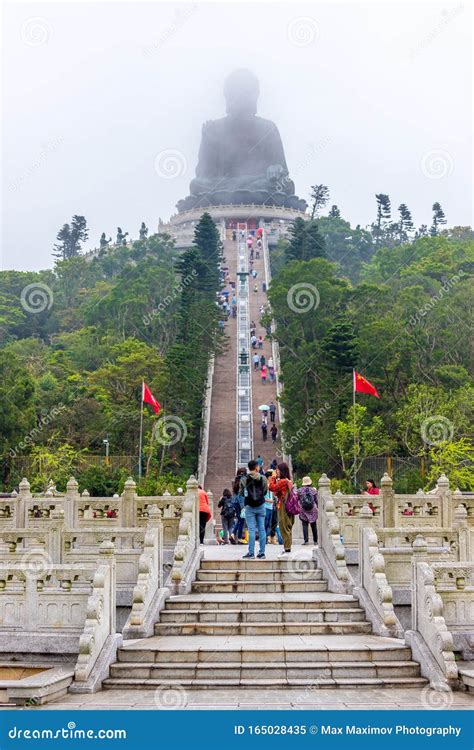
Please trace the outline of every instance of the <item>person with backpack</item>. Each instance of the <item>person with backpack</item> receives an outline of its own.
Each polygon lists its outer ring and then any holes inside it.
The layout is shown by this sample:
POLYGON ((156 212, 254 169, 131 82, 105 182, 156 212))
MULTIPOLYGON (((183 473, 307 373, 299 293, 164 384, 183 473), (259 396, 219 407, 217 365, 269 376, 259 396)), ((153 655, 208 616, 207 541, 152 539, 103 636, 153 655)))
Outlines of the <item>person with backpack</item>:
POLYGON ((272 442, 275 443, 277 439, 278 434, 278 430, 275 424, 273 424, 270 431, 272 439, 272 442))
POLYGON ((312 485, 311 477, 305 476, 302 481, 302 486, 297 490, 300 507, 300 518, 302 523, 303 529, 304 545, 309 544, 309 539, 308 528, 310 525, 314 543, 316 546, 318 542, 317 529, 318 505, 318 494, 316 489, 312 485))
POLYGON ((269 482, 268 486, 271 492, 276 496, 277 504, 279 527, 283 542, 284 550, 278 557, 287 557, 291 551, 292 539, 292 531, 295 517, 298 513, 298 499, 290 475, 290 471, 287 463, 283 462, 278 464, 276 470, 269 482))
POLYGON ((240 493, 240 484, 242 477, 246 475, 246 469, 242 467, 238 469, 237 474, 233 482, 232 488, 233 490, 234 514, 236 518, 232 534, 230 536, 230 542, 234 544, 243 544, 244 531, 246 523, 245 519, 244 502, 244 497, 240 493))
POLYGON ((232 533, 235 522, 235 504, 230 489, 224 489, 222 496, 218 503, 218 508, 221 508, 221 519, 223 534, 223 544, 229 544, 229 537, 232 533))
POLYGON ((259 552, 257 556, 258 559, 265 559, 265 546, 266 542, 265 521, 265 498, 268 489, 268 485, 266 477, 261 475, 258 470, 258 462, 255 460, 250 460, 248 464, 248 474, 240 480, 240 492, 244 497, 245 516, 249 531, 249 544, 248 551, 243 557, 243 559, 255 559, 255 546, 256 530, 258 526, 259 544, 259 552))

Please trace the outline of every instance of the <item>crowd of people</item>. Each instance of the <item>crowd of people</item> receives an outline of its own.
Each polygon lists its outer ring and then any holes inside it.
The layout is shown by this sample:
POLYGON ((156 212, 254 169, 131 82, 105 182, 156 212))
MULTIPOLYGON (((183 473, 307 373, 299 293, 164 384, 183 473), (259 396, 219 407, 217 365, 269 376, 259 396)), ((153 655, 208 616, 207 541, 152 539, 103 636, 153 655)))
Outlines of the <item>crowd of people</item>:
MULTIPOLYGON (((282 545, 283 549, 278 557, 282 558, 291 554, 294 521, 298 515, 302 524, 304 545, 310 544, 309 537, 310 529, 314 546, 318 545, 317 519, 318 515, 318 492, 313 486, 311 476, 304 476, 298 489, 291 478, 288 464, 284 462, 278 463, 274 458, 268 470, 264 470, 264 461, 259 454, 256 459, 249 461, 247 468, 239 468, 230 488, 225 488, 216 506, 220 513, 222 529, 218 533, 217 540, 219 544, 231 544, 248 545, 248 551, 243 555, 243 559, 265 559, 266 544, 282 545), (254 555, 257 539, 259 543, 258 555, 254 555)), ((212 516, 207 493, 199 485, 199 503, 200 543, 204 542, 206 525, 212 516)), ((364 495, 378 495, 380 491, 373 480, 367 480, 364 495)), ((375 507, 368 501, 369 506, 374 513, 375 507)))

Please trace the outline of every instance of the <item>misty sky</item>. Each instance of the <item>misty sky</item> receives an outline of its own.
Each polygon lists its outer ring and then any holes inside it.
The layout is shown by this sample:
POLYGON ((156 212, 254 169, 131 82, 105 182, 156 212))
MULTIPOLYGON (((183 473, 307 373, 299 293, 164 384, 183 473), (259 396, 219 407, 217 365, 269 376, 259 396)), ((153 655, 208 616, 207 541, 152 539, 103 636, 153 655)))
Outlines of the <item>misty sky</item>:
POLYGON ((402 201, 410 207, 416 225, 430 223, 432 202, 441 201, 450 225, 471 224, 471 11, 468 3, 244 3, 240 4, 103 2, 80 4, 35 2, 3 5, 3 135, 2 268, 33 269, 52 267, 51 251, 58 229, 75 214, 85 215, 90 228, 89 247, 97 246, 102 230, 114 238, 118 224, 136 239, 142 219, 152 230, 174 213, 177 200, 185 196, 196 165, 202 122, 224 115, 223 79, 235 67, 250 67, 260 79, 259 115, 276 121, 282 137, 291 176, 301 197, 308 197, 309 185, 322 182, 330 186, 331 200, 353 224, 367 225, 375 216, 375 192, 388 192, 395 210, 402 201))

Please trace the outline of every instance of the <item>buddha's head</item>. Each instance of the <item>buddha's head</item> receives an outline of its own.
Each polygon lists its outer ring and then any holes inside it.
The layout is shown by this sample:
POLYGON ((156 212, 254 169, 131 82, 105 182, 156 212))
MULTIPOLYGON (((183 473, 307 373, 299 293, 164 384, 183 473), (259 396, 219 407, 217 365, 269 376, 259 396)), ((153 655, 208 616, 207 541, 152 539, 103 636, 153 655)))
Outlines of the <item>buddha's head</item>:
POLYGON ((254 73, 246 69, 237 69, 230 74, 226 79, 224 85, 224 94, 226 102, 226 110, 227 114, 235 116, 244 115, 255 115, 257 110, 257 102, 259 94, 259 85, 258 80, 254 73))

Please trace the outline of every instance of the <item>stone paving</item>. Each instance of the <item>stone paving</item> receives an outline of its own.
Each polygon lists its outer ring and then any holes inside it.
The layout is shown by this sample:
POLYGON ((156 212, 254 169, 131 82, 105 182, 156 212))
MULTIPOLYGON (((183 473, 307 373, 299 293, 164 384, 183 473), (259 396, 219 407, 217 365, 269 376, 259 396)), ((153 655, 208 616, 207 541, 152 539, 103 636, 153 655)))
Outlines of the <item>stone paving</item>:
POLYGON ((168 710, 177 709, 200 710, 333 710, 415 710, 419 709, 470 710, 474 709, 474 695, 465 692, 439 693, 426 689, 384 690, 305 689, 279 690, 191 690, 183 691, 175 689, 151 691, 147 690, 120 691, 109 690, 94 694, 68 695, 57 702, 27 710, 168 710))

